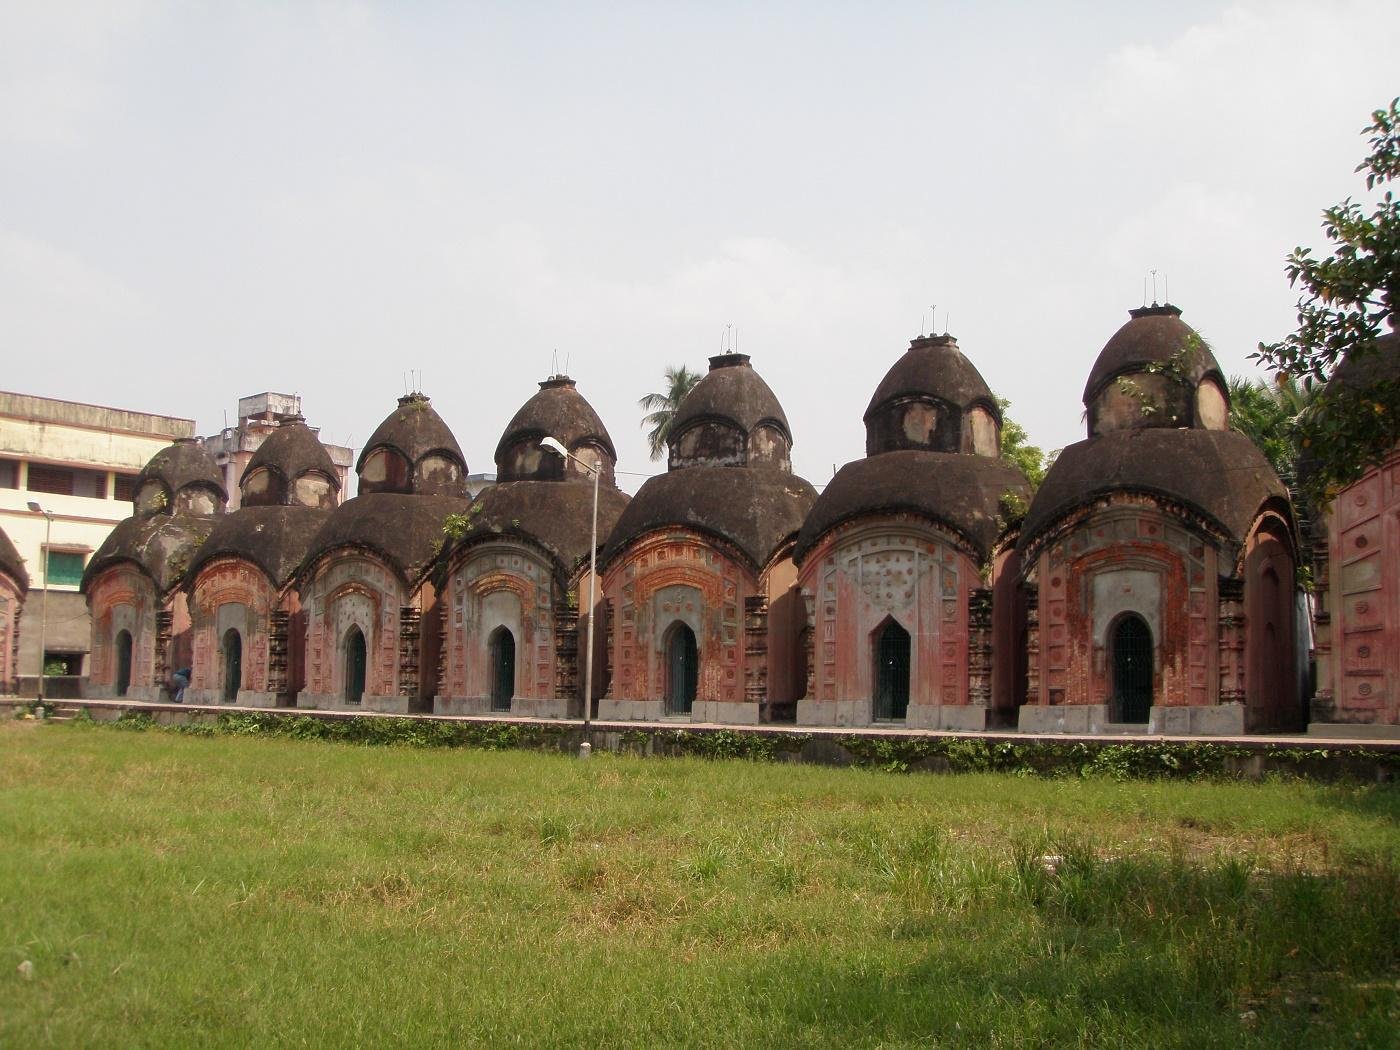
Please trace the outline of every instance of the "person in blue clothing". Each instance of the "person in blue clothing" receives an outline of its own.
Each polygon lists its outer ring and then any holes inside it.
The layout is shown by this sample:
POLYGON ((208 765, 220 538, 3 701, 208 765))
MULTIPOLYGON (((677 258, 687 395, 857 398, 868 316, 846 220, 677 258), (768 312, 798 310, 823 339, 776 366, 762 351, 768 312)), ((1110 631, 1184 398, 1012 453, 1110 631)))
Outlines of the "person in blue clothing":
POLYGON ((172 701, 178 703, 183 702, 185 692, 188 687, 192 677, 192 668, 183 668, 175 672, 172 676, 170 686, 172 693, 172 701))

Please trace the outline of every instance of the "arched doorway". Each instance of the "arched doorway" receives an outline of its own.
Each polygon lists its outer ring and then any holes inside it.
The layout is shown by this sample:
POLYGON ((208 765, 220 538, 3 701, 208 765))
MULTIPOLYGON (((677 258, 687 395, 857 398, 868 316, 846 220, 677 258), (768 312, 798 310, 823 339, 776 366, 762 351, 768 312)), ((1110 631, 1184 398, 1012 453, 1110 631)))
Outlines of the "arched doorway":
POLYGON ((489 655, 491 671, 491 706, 493 711, 509 712, 515 691, 516 647, 513 635, 506 627, 500 626, 491 634, 489 642, 489 655))
POLYGON ((116 675, 115 680, 116 696, 123 697, 127 695, 131 682, 132 660, 132 635, 125 629, 119 631, 115 639, 116 659, 116 675))
POLYGON ((1111 643, 1113 687, 1112 716, 1114 721, 1122 723, 1147 723, 1153 699, 1154 662, 1151 630, 1142 618, 1133 613, 1122 617, 1112 629, 1111 643))
POLYGON ((875 720, 902 720, 906 718, 909 699, 911 639, 909 633, 898 623, 890 618, 876 633, 874 640, 875 683, 872 716, 875 720))
POLYGON ((358 626, 352 626, 346 637, 345 648, 345 675, 344 698, 347 703, 356 704, 360 703, 364 695, 366 683, 366 658, 367 650, 365 637, 358 626))
POLYGON ((666 667, 666 709, 668 714, 687 714, 691 712, 697 692, 698 678, 698 648, 694 632, 685 623, 676 623, 668 630, 665 647, 666 667))
POLYGON ((224 702, 231 703, 235 701, 241 687, 242 671, 242 642, 240 633, 235 628, 230 628, 225 633, 222 640, 222 648, 224 663, 224 675, 223 698, 224 702))

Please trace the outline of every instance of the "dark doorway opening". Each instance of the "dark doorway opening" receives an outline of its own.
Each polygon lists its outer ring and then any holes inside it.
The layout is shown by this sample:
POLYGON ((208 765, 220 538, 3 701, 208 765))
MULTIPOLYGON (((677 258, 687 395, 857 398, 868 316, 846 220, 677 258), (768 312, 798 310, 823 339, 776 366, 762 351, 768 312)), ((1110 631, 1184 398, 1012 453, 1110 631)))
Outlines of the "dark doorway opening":
POLYGON ((1129 614, 1118 621, 1113 630, 1111 645, 1113 676, 1113 720, 1122 723, 1146 723, 1149 719, 1153 696, 1153 643, 1150 628, 1140 616, 1129 614))
POLYGON ((226 703, 234 703, 241 687, 242 671, 242 647, 241 634, 235 629, 231 628, 223 635, 222 646, 224 661, 224 676, 223 699, 226 703))
POLYGON ((116 696, 123 697, 127 695, 131 684, 132 660, 132 636, 127 630, 120 630, 115 638, 116 660, 116 676, 115 680, 116 696))
POLYGON ((493 711, 509 712, 515 691, 516 649, 514 635, 503 625, 494 631, 489 640, 489 653, 491 668, 491 707, 493 711))
POLYGON ((366 683, 366 662, 367 650, 365 637, 358 626, 353 626, 347 635, 345 647, 345 685, 344 698, 347 703, 356 704, 360 703, 364 695, 366 683))
POLYGON ((875 675, 875 690, 872 716, 878 721, 906 719, 909 700, 911 639, 909 634, 897 621, 889 620, 877 632, 874 643, 875 675))
POLYGON ((666 708, 668 714, 687 714, 691 712, 697 692, 698 678, 698 649, 694 632, 685 624, 677 623, 669 630, 665 647, 666 661, 666 708))

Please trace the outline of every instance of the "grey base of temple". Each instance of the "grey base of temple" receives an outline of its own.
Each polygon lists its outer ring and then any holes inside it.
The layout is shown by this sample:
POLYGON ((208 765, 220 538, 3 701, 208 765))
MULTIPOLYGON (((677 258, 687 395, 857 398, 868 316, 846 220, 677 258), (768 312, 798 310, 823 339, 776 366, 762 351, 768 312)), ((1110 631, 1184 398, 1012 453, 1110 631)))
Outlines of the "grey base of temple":
POLYGON ((440 715, 494 715, 502 717, 518 717, 560 719, 581 717, 581 702, 564 698, 535 698, 513 697, 508 710, 496 709, 490 697, 449 697, 439 696, 434 699, 433 713, 440 715))
POLYGON ((673 721, 746 725, 757 725, 760 720, 760 708, 757 703, 694 700, 690 713, 668 713, 666 702, 659 700, 633 700, 604 698, 599 700, 597 717, 601 720, 630 721, 673 721))
POLYGON ((297 695, 296 707, 305 709, 345 711, 360 711, 395 714, 410 714, 410 698, 402 696, 382 696, 365 694, 359 703, 349 703, 342 697, 330 694, 315 694, 304 692, 297 695))
POLYGON ((1335 739, 1355 739, 1400 740, 1400 725, 1391 724, 1322 723, 1314 722, 1307 727, 1307 736, 1335 739))
POLYGON ((886 725, 897 726, 902 724, 905 728, 950 731, 984 731, 988 726, 986 708, 981 706, 948 704, 910 704, 903 720, 895 721, 877 720, 873 718, 873 702, 868 699, 830 701, 804 700, 797 702, 797 725, 860 727, 886 725))
POLYGON ((1109 704, 1067 704, 1063 705, 1027 705, 1020 708, 1018 715, 1018 730, 1027 733, 1052 733, 1087 734, 1133 732, 1174 735, 1205 735, 1236 736, 1245 734, 1245 707, 1241 704, 1190 706, 1152 706, 1146 724, 1124 724, 1112 722, 1109 704))

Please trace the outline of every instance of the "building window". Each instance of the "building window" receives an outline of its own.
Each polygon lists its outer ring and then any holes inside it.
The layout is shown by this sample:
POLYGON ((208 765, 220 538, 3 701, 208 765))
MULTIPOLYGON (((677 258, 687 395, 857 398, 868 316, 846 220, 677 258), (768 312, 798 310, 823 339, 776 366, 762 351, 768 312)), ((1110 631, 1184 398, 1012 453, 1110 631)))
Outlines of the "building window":
POLYGON ((18 489, 19 461, 0 459, 0 489, 18 489))
POLYGON ((117 473, 115 477, 114 500, 133 503, 135 496, 137 475, 117 473))
POLYGON ((28 491, 95 498, 106 498, 106 473, 31 463, 28 472, 28 491))
POLYGON ((84 553, 50 550, 48 554, 48 564, 47 581, 49 585, 66 586, 78 586, 81 582, 85 561, 84 553))

